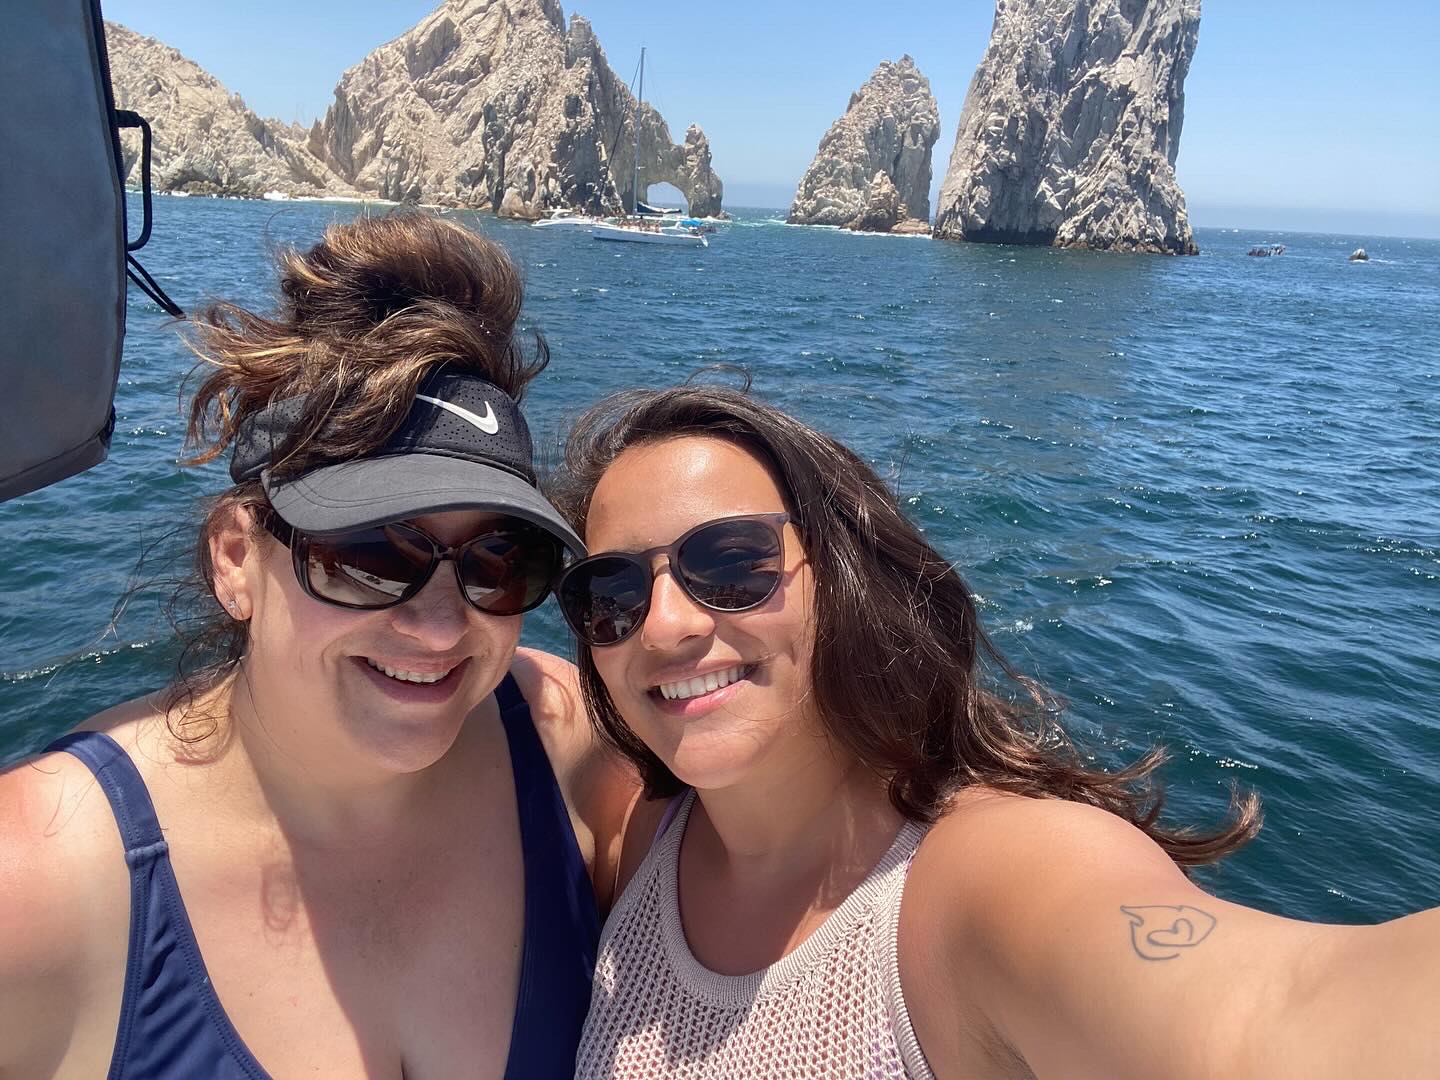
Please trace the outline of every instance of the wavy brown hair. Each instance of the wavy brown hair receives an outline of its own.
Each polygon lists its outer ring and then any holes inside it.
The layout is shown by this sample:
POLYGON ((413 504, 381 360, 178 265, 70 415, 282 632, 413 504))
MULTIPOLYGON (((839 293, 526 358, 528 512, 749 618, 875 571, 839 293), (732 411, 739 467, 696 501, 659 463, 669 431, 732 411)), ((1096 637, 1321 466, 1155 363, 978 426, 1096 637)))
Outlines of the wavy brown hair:
MULTIPOLYGON (((207 463, 225 455, 245 417, 279 400, 306 395, 300 423, 271 469, 284 477, 367 454, 382 446, 404 421, 420 383, 438 365, 467 371, 487 379, 517 401, 548 362, 548 350, 539 334, 526 343, 515 332, 524 294, 520 274, 502 247, 459 225, 419 211, 398 212, 329 226, 320 242, 304 251, 286 247, 278 253, 279 293, 276 312, 264 315, 225 301, 214 301, 192 318, 185 340, 199 360, 190 377, 200 380, 189 407, 188 464, 207 463)), ((168 608, 181 645, 178 675, 166 707, 185 706, 233 669, 248 647, 247 624, 227 616, 214 593, 209 541, 239 507, 249 508, 257 520, 269 508, 258 480, 231 487, 206 505, 194 550, 192 572, 176 591, 168 608)))
MULTIPOLYGON (((1216 861, 1253 837, 1261 826, 1258 798, 1233 790, 1228 821, 1216 829, 1173 828, 1159 823, 1164 797, 1155 774, 1166 755, 1157 747, 1126 767, 1110 771, 1090 766, 1059 722, 1060 704, 1038 684, 1017 672, 987 638, 965 581, 899 508, 893 493, 871 467, 840 443, 741 390, 710 385, 689 385, 667 390, 634 390, 610 396, 581 417, 570 435, 553 496, 583 537, 592 494, 605 471, 631 447, 687 436, 723 438, 754 454, 777 478, 813 569, 815 642, 810 681, 818 714, 828 736, 885 781, 891 802, 908 820, 933 821, 960 788, 976 784, 1031 797, 1066 799, 1102 808, 1142 828, 1183 868, 1216 861)), ((589 647, 579 644, 577 657, 586 704, 602 735, 638 767, 651 797, 677 794, 684 786, 624 722, 596 670, 589 647)))

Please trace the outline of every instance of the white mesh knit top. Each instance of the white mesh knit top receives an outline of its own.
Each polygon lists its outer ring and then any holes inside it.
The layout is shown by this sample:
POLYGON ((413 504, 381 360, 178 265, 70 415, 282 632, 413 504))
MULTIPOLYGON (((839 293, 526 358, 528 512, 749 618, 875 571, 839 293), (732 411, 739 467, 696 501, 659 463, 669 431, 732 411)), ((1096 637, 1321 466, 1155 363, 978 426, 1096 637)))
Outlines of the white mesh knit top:
POLYGON ((926 829, 906 822, 886 853, 864 880, 800 946, 768 968, 743 976, 720 975, 702 966, 691 953, 680 920, 677 879, 680 844, 695 796, 690 792, 645 859, 610 916, 601 940, 590 1009, 578 1053, 577 1077, 586 1080, 733 1080, 839 1078, 846 1080, 933 1080, 915 1037, 901 991, 896 949, 900 900, 911 859, 926 829))

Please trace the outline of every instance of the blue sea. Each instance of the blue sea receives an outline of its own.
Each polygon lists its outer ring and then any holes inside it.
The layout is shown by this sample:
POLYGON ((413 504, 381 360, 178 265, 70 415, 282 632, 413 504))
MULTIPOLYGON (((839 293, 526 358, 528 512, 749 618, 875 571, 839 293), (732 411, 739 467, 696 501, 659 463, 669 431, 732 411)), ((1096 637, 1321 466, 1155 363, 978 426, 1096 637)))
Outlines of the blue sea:
MULTIPOLYGON (((1170 258, 956 244, 784 226, 773 211, 738 211, 705 251, 599 243, 582 233, 457 214, 510 249, 529 280, 525 320, 548 337, 554 360, 527 400, 532 426, 551 453, 572 417, 606 391, 672 384, 714 364, 744 367, 762 396, 848 442, 892 478, 903 505, 968 580, 1000 648, 1069 701, 1068 723, 1102 763, 1121 764, 1158 741, 1174 752, 1167 771, 1172 821, 1214 821, 1235 783, 1259 792, 1268 815, 1262 837, 1202 882, 1222 896, 1295 917, 1348 922, 1374 921, 1440 903, 1440 260, 1440 241, 1200 229, 1198 258, 1170 258), (1282 257, 1246 257, 1259 244, 1286 244, 1282 257), (1345 256, 1363 244, 1372 260, 1352 265, 1345 256)), ((33 750, 98 709, 165 684, 173 664, 155 590, 140 592, 112 619, 144 549, 155 544, 147 574, 175 568, 174 534, 227 479, 222 465, 182 467, 181 391, 191 361, 169 321, 132 288, 114 448, 104 466, 0 507, 6 586, 0 612, 0 761, 33 750)), ((213 295, 267 307, 276 246, 314 241, 328 222, 364 212, 358 205, 161 198, 144 264, 185 308, 213 295)), ((563 653, 570 644, 550 604, 527 619, 526 640, 563 653)))

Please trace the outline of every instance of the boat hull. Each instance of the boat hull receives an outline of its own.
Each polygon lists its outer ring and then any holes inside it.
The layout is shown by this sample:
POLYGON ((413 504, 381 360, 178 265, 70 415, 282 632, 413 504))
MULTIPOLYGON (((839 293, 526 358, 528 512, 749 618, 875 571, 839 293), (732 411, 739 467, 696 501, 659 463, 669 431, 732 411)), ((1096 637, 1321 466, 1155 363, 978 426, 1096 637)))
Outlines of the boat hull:
POLYGON ((687 231, 651 230, 613 225, 604 224, 594 226, 591 230, 591 235, 600 240, 691 247, 708 247, 706 236, 693 234, 687 231))
POLYGON ((532 228, 589 228, 602 223, 602 219, 586 217, 556 217, 532 222, 532 228))

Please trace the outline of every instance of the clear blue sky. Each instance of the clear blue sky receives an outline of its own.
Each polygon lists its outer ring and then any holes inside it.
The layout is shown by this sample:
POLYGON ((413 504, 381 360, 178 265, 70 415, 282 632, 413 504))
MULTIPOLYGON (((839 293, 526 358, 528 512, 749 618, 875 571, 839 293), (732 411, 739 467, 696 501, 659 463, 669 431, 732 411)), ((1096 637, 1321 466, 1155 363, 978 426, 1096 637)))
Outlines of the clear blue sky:
MULTIPOLYGON (((1440 236, 1440 68, 1433 57, 1440 38, 1440 0, 1393 0, 1369 6, 1350 0, 1204 0, 1199 45, 1186 86, 1186 115, 1178 168, 1194 222, 1201 225, 1440 236)), ((648 46, 646 93, 678 134, 692 121, 706 129, 730 205, 786 206, 823 133, 878 62, 909 52, 929 79, 940 107, 942 132, 935 149, 936 185, 948 161, 968 81, 988 42, 994 0, 889 0, 881 5, 748 0, 658 10, 626 0, 579 0, 564 7, 589 18, 616 72, 629 80, 642 44, 648 46)), ((438 0, 102 0, 105 16, 178 47, 263 115, 308 123, 324 115, 339 75, 376 46, 399 35, 435 7, 438 0)))

